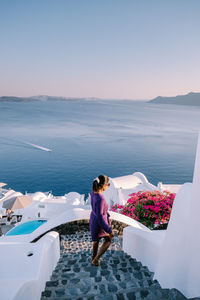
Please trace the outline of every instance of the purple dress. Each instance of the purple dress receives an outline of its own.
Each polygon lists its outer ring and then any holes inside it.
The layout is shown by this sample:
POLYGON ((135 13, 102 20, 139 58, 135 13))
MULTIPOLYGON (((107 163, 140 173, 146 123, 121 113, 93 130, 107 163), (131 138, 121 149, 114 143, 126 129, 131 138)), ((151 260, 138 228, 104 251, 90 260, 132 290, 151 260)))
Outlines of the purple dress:
POLYGON ((108 204, 107 204, 105 199, 102 194, 91 192, 91 193, 91 202, 92 210, 90 216, 90 221, 89 223, 90 227, 90 231, 92 239, 92 241, 96 241, 100 238, 113 232, 109 225, 110 221, 109 221, 108 204))

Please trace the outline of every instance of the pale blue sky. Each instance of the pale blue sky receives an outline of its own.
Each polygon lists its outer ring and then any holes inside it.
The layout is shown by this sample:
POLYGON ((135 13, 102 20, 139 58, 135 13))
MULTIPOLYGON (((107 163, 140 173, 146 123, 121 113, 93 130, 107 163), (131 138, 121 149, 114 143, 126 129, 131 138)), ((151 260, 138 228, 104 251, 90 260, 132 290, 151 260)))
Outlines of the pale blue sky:
POLYGON ((42 94, 62 96, 140 99, 146 99, 155 97, 159 95, 168 96, 187 93, 191 91, 200 92, 199 80, 200 76, 200 0, 194 0, 137 0, 97 0, 0 0, 0 95, 28 96, 42 94))

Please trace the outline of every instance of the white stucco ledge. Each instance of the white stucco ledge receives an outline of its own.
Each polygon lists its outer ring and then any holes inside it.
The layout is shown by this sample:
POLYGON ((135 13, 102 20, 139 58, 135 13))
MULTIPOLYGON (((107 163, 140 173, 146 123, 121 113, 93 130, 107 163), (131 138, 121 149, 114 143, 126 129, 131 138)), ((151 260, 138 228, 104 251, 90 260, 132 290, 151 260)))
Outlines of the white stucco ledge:
MULTIPOLYGON (((91 210, 79 208, 68 207, 68 208, 61 213, 60 213, 49 219, 45 218, 42 218, 47 220, 47 222, 42 225, 32 232, 32 233, 28 234, 11 236, 5 236, 0 238, 0 246, 2 242, 19 242, 17 243, 24 242, 30 242, 34 240, 41 235, 50 230, 58 226, 66 223, 84 219, 89 219, 90 213, 91 210)), ((27 221, 25 222, 29 221, 31 220, 25 220, 27 221)))
POLYGON ((114 212, 110 212, 111 219, 130 225, 123 229, 123 251, 130 255, 131 257, 135 258, 140 261, 145 265, 151 270, 154 271, 157 263, 158 255, 164 239, 167 230, 151 230, 139 222, 131 218, 121 214, 114 212))
POLYGON ((59 236, 57 232, 50 232, 35 243, 1 243, 0 248, 0 263, 1 267, 0 278, 0 298, 3 300, 36 300, 40 299, 41 293, 44 290, 46 281, 48 281, 60 257, 60 253, 59 236))
MULTIPOLYGON (((68 207, 68 209, 49 219, 47 219, 47 222, 42 225, 30 234, 21 235, 9 236, 5 236, 0 238, 0 245, 4 242, 17 242, 19 243, 30 242, 34 240, 38 237, 46 232, 51 230, 56 227, 66 223, 86 219, 87 221, 90 217, 90 215, 91 209, 78 208, 68 207)), ((117 221, 121 222, 138 229, 144 231, 151 232, 147 227, 135 220, 131 218, 121 214, 115 212, 109 211, 111 219, 117 221)))
POLYGON ((123 251, 130 255, 131 257, 135 258, 139 261, 144 265, 148 266, 151 271, 155 271, 156 264, 158 259, 158 254, 160 251, 166 232, 166 230, 151 230, 142 224, 137 221, 126 216, 115 212, 110 212, 111 219, 130 225, 123 229, 123 251))
POLYGON ((154 272, 157 264, 158 259, 158 255, 162 246, 165 237, 166 231, 167 230, 143 230, 142 228, 132 227, 134 226, 129 226, 123 229, 123 251, 130 255, 132 258, 136 258, 139 261, 144 265, 148 267, 149 269, 150 270, 154 272))
POLYGON ((121 222, 128 225, 138 229, 141 230, 146 231, 148 232, 152 230, 149 229, 141 223, 131 218, 119 213, 111 211, 109 211, 110 216, 111 220, 115 220, 116 221, 121 222))

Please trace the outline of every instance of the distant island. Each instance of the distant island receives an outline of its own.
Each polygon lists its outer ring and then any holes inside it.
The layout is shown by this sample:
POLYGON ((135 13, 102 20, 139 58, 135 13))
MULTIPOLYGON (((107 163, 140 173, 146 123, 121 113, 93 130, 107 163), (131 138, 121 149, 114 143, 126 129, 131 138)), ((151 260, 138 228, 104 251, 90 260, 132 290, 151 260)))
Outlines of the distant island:
POLYGON ((43 95, 38 95, 40 96, 24 97, 8 96, 4 96, 0 97, 0 102, 23 102, 40 101, 56 101, 79 100, 96 100, 99 98, 85 98, 67 97, 51 96, 43 95))
POLYGON ((23 97, 7 96, 4 96, 0 97, 0 102, 28 102, 32 100, 34 100, 29 97, 24 97, 23 99, 23 97))
POLYGON ((102 100, 118 100, 137 101, 160 104, 170 104, 183 105, 196 106, 200 106, 200 93, 197 93, 191 92, 185 95, 179 95, 172 97, 165 97, 159 96, 151 100, 146 100, 140 99, 142 100, 126 99, 110 99, 91 97, 88 98, 70 97, 54 96, 42 95, 27 97, 5 96, 0 97, 0 103, 3 102, 25 102, 40 101, 44 102, 53 101, 84 101, 91 100, 89 101, 102 100))
POLYGON ((173 97, 165 97, 159 96, 149 101, 147 101, 151 103, 168 104, 184 105, 195 106, 200 106, 200 93, 197 93, 191 92, 185 95, 180 95, 173 97))
POLYGON ((89 97, 71 97, 53 96, 43 95, 39 95, 37 96, 25 97, 7 96, 0 96, 0 102, 25 102, 40 101, 44 102, 51 101, 87 101, 104 100, 113 101, 111 100, 130 101, 145 101, 145 102, 147 101, 142 99, 138 100, 132 99, 128 99, 122 98, 124 99, 114 98, 107 98, 89 97))

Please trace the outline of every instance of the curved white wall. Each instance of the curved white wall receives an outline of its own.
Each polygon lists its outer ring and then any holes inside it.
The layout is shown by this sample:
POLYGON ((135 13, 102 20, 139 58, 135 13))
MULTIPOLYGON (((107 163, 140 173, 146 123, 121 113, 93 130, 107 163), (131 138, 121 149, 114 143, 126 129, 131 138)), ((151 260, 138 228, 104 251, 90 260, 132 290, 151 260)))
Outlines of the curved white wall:
MULTIPOLYGON (((76 208, 72 207, 68 207, 68 209, 67 209, 61 213, 53 217, 34 231, 33 233, 25 235, 11 236, 5 236, 0 238, 0 243, 5 242, 30 242, 35 239, 39 236, 48 231, 60 225, 70 222, 86 219, 89 220, 90 216, 91 209, 76 208)), ((141 229, 144 231, 150 231, 147 227, 137 221, 130 218, 124 215, 114 212, 110 211, 109 214, 110 212, 111 219, 121 222, 139 229, 141 229)))
POLYGON ((48 281, 59 259, 60 255, 59 236, 57 232, 50 232, 35 243, 0 243, 0 263, 1 267, 0 278, 0 299, 5 300, 36 300, 40 299, 41 293, 44 290, 46 281, 48 281), (28 256, 26 255, 32 251, 33 256, 28 256))
POLYGON ((193 184, 189 183, 185 183, 181 188, 175 198, 171 215, 166 235, 160 255, 155 273, 155 278, 157 278, 163 287, 167 287, 171 288, 174 287, 180 290, 187 297, 196 297, 200 296, 200 286, 199 282, 200 270, 200 236, 199 231, 200 227, 199 223, 200 201, 200 133, 199 135, 193 179, 193 184))

